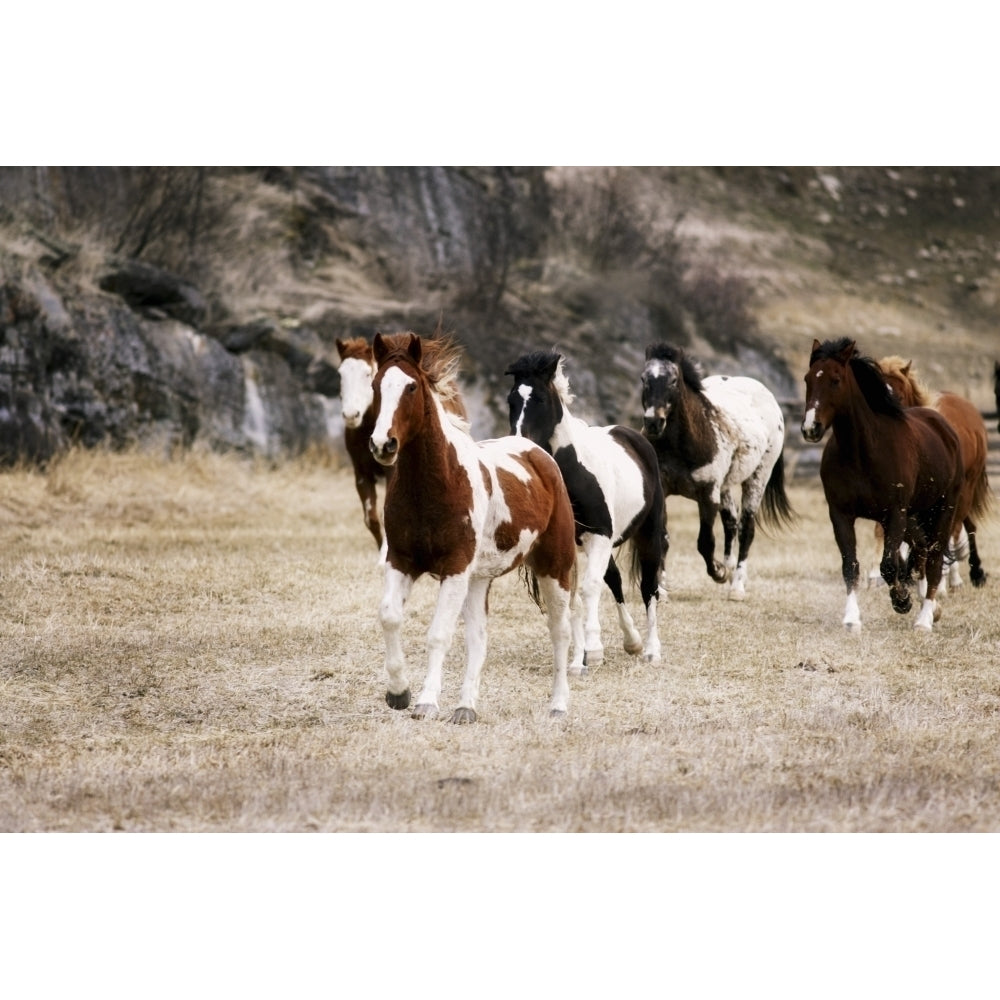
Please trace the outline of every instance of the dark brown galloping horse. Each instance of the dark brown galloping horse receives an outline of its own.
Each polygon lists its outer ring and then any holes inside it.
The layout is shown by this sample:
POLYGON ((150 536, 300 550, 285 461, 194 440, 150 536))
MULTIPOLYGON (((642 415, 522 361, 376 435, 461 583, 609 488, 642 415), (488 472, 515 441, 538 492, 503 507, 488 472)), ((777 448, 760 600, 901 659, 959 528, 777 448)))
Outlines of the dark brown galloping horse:
POLYGON ((931 393, 922 383, 909 362, 898 356, 889 356, 879 360, 878 364, 890 386, 905 407, 916 406, 932 407, 943 415, 958 435, 963 458, 964 478, 958 500, 949 556, 949 584, 954 587, 962 585, 957 560, 950 557, 958 551, 963 527, 967 535, 970 578, 974 586, 983 587, 987 576, 981 566, 976 539, 977 521, 991 509, 992 499, 987 473, 988 435, 984 421, 977 407, 961 396, 950 392, 931 393))
POLYGON ((927 579, 927 593, 913 627, 930 631, 940 611, 935 599, 964 475, 961 450, 956 433, 938 411, 923 407, 904 408, 886 384, 883 373, 872 359, 860 355, 853 340, 845 338, 821 343, 814 339, 806 381, 806 408, 801 430, 806 441, 819 442, 829 427, 833 432, 822 455, 821 476, 835 538, 840 551, 847 596, 843 624, 851 631, 861 630, 857 594, 859 574, 855 528, 858 517, 880 523, 885 534, 880 572, 889 585, 893 609, 902 615, 912 608, 899 549, 904 540, 914 549, 916 572, 927 579))

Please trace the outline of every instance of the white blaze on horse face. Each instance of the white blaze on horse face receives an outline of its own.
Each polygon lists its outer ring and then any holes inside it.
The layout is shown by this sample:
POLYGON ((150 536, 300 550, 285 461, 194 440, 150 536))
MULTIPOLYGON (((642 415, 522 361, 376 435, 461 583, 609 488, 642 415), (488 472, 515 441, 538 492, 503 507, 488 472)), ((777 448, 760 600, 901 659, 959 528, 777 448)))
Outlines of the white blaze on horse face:
POLYGON ((407 386, 416 382, 413 378, 407 375, 398 367, 390 367, 382 378, 381 389, 381 407, 371 437, 371 443, 380 451, 385 448, 400 400, 407 386))
POLYGON ((532 388, 528 385, 523 383, 517 386, 519 395, 521 396, 523 401, 520 413, 518 417, 514 432, 514 436, 522 436, 522 428, 529 400, 532 393, 532 388))
POLYGON ((341 385, 340 392, 344 422, 348 428, 355 428, 359 426, 365 413, 373 403, 373 391, 372 387, 373 375, 371 365, 365 360, 358 358, 348 358, 341 362, 339 372, 341 385))

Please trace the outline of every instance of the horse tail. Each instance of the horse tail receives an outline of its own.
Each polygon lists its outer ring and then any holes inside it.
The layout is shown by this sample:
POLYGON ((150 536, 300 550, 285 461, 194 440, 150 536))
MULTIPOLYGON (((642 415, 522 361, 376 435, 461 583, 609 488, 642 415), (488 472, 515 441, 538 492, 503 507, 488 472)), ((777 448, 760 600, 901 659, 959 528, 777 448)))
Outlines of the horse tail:
POLYGON ((789 526, 795 522, 796 516, 791 506, 785 487, 785 478, 783 452, 780 452, 769 477, 757 515, 758 524, 776 529, 789 526))
POLYGON ((985 463, 976 481, 970 509, 970 515, 977 519, 991 512, 996 504, 989 482, 985 463))

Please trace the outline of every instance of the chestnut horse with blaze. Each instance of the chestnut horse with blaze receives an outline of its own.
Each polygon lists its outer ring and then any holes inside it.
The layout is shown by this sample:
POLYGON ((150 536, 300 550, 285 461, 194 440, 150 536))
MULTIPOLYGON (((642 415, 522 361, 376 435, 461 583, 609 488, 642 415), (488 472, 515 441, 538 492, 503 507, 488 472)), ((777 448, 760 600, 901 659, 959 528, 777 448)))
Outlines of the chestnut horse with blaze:
POLYGON ((935 600, 964 475, 961 450, 956 432, 938 411, 924 407, 904 408, 889 387, 875 360, 860 355, 853 340, 845 338, 821 343, 814 339, 806 380, 806 408, 801 428, 806 441, 819 442, 829 428, 833 432, 823 451, 820 472, 834 534, 840 552, 847 595, 843 624, 852 632, 862 628, 857 597, 859 575, 855 527, 857 517, 878 522, 885 533, 881 568, 895 612, 907 613, 912 606, 899 549, 904 540, 913 548, 918 575, 927 577, 926 595, 913 627, 930 631, 941 612, 935 600))
POLYGON ((568 707, 569 611, 576 553, 573 509, 557 463, 541 448, 522 436, 474 442, 464 421, 447 413, 436 386, 459 350, 448 340, 425 340, 412 333, 374 336, 373 351, 378 370, 373 383, 375 420, 369 446, 376 460, 393 470, 387 488, 383 516, 387 546, 384 591, 379 613, 386 646, 387 702, 395 710, 410 707, 410 691, 401 639, 404 607, 414 581, 427 572, 440 580, 437 604, 427 636, 428 670, 412 716, 419 719, 436 716, 442 684, 442 666, 460 615, 464 618, 467 654, 466 671, 452 723, 475 722, 481 670, 486 656, 487 597, 493 579, 523 565, 531 573, 546 610, 553 650, 554 678, 549 714, 564 715, 568 707))

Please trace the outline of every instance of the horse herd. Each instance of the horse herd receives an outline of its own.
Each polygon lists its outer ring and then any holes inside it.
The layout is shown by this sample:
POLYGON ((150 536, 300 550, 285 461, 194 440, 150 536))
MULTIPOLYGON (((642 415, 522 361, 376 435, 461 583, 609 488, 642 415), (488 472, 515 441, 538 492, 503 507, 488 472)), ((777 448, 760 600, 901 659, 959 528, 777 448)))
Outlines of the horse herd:
MULTIPOLYGON (((747 562, 757 522, 779 528, 795 520, 785 488, 783 412, 771 392, 752 377, 705 376, 697 362, 669 344, 649 345, 641 374, 642 432, 624 425, 593 426, 571 413, 573 398, 560 354, 544 350, 524 355, 507 367, 510 436, 474 441, 457 381, 461 350, 438 330, 428 339, 409 332, 338 341, 345 438, 367 527, 379 548, 386 575, 379 614, 385 642, 386 702, 394 709, 410 709, 411 695, 401 635, 406 600, 416 579, 429 573, 441 582, 427 638, 427 673, 410 714, 427 719, 439 713, 443 662, 461 616, 466 631, 466 671, 452 723, 474 722, 486 647, 487 599, 493 579, 519 568, 548 620, 555 672, 549 714, 561 717, 569 707, 568 674, 582 674, 603 659, 599 605, 602 579, 614 597, 625 651, 656 663, 662 658, 656 615, 668 545, 665 497, 678 494, 698 503, 698 550, 709 574, 735 601, 746 598, 747 562), (641 633, 628 612, 614 550, 627 542, 646 617, 641 633), (716 559, 714 524, 718 512, 723 528, 722 562, 716 559), (376 504, 376 479, 387 479, 382 522, 376 504)), ((845 338, 813 344, 807 375, 803 438, 817 443, 832 429, 821 461, 821 475, 847 591, 844 627, 860 630, 855 520, 874 520, 884 539, 880 570, 897 613, 910 611, 909 580, 916 573, 922 602, 914 627, 929 631, 941 613, 936 599, 946 562, 968 546, 971 581, 978 587, 986 581, 975 544, 977 523, 992 501, 986 475, 986 430, 978 410, 953 393, 931 397, 902 358, 871 359, 860 354, 854 341, 845 338)), ((1000 410, 1000 361, 994 374, 1000 410)))

